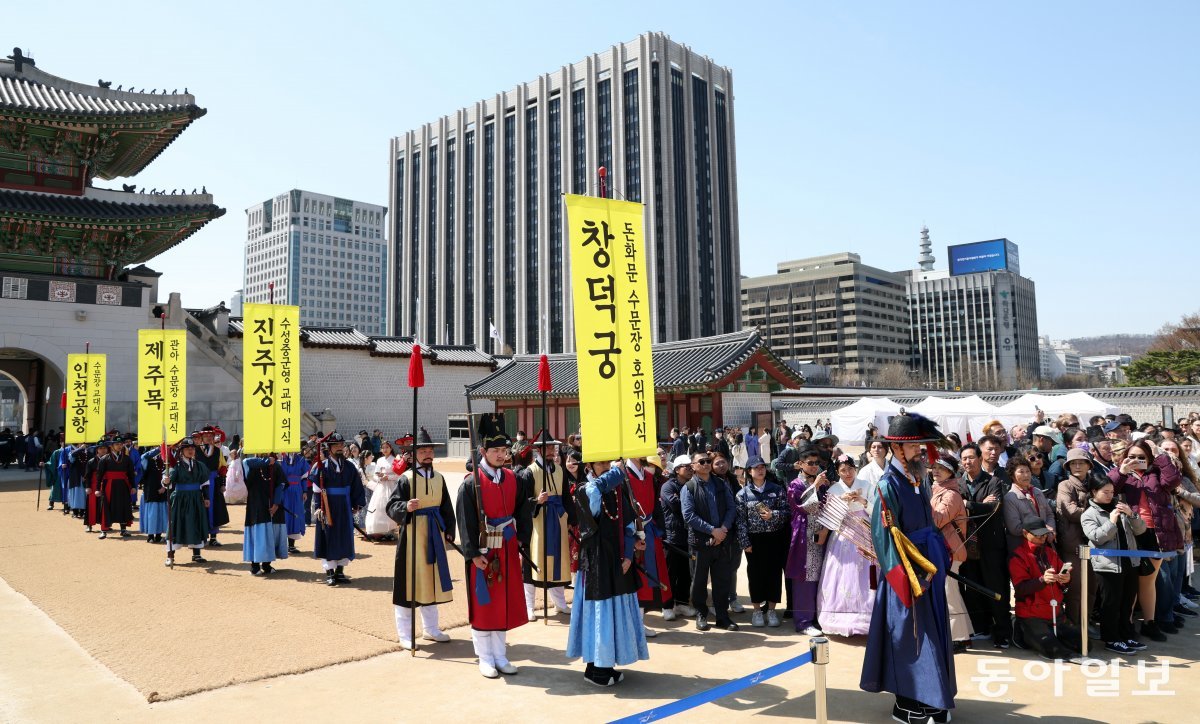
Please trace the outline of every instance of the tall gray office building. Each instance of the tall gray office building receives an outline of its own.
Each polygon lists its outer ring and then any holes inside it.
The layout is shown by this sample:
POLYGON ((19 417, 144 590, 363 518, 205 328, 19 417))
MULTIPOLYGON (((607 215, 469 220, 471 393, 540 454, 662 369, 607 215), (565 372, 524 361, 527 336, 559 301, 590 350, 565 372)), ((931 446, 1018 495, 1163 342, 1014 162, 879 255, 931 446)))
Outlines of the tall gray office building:
POLYGON ((305 326, 353 326, 368 335, 385 335, 387 327, 386 289, 389 273, 387 242, 384 237, 387 209, 381 206, 307 191, 294 189, 246 209, 247 220, 244 280, 242 303, 267 303, 272 297, 272 283, 275 303, 300 305, 300 323, 305 326))
POLYGON ((739 329, 739 253, 732 72, 660 33, 647 33, 468 106, 393 139, 390 148, 391 244, 396 275, 389 286, 390 334, 416 335, 427 343, 475 345, 490 351, 505 351, 489 343, 492 323, 506 346, 518 354, 574 350, 567 222, 561 194, 598 194, 597 168, 606 167, 612 196, 644 203, 654 341, 666 341, 719 334, 739 329))
POLYGON ((935 270, 927 228, 923 229, 920 268, 911 272, 906 287, 915 368, 929 387, 937 389, 964 389, 1015 388, 1035 384, 1041 375, 1035 282, 1020 275, 1018 246, 1005 238, 948 247, 949 270, 935 270))

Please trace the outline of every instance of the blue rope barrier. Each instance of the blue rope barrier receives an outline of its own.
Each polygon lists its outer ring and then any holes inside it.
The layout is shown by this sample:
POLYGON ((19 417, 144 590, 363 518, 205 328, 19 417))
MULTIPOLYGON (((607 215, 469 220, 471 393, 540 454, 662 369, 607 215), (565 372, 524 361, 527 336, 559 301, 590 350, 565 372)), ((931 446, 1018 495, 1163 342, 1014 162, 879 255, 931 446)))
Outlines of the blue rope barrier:
POLYGON ((1115 549, 1092 549, 1090 553, 1094 556, 1099 555, 1107 557, 1120 557, 1139 558, 1162 559, 1169 559, 1176 556, 1176 552, 1142 551, 1115 549))
POLYGON ((662 706, 616 720, 610 724, 640 724, 659 720, 691 709, 737 692, 812 662, 811 651, 754 673, 662 706))

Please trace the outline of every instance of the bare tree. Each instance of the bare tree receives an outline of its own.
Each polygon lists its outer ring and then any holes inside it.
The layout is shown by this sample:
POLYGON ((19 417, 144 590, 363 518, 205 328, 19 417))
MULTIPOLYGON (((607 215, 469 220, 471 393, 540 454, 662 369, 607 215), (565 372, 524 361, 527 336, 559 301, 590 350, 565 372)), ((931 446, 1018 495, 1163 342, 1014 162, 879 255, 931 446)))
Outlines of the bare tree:
POLYGON ((1178 324, 1167 324, 1160 328, 1157 336, 1150 347, 1150 351, 1171 351, 1194 350, 1200 349, 1200 312, 1195 312, 1183 316, 1178 324))
POLYGON ((878 367, 870 374, 869 379, 873 387, 888 389, 907 389, 916 386, 916 382, 908 366, 898 362, 891 362, 878 367))

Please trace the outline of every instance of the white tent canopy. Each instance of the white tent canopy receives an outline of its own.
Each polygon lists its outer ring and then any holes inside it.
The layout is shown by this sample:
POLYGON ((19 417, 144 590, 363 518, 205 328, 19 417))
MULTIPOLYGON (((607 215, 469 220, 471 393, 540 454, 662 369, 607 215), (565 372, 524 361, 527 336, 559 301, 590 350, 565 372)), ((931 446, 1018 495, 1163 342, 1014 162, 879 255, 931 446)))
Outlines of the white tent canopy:
POLYGON ((961 441, 966 442, 969 434, 975 440, 982 436, 983 425, 997 417, 997 409, 975 394, 968 397, 952 399, 947 398, 929 397, 908 409, 936 422, 942 434, 957 433, 961 441))
POLYGON ((865 440, 868 424, 873 423, 882 431, 886 431, 889 418, 899 413, 901 406, 887 398, 870 398, 864 397, 852 404, 831 413, 832 432, 844 443, 857 444, 865 440))
POLYGON ((1039 409, 1045 412, 1047 423, 1057 416, 1066 413, 1076 414, 1085 425, 1089 418, 1096 415, 1118 414, 1117 407, 1099 400, 1083 392, 1076 392, 1067 394, 1053 395, 1030 393, 996 409, 995 417, 1008 426, 1015 424, 1034 420, 1039 409))

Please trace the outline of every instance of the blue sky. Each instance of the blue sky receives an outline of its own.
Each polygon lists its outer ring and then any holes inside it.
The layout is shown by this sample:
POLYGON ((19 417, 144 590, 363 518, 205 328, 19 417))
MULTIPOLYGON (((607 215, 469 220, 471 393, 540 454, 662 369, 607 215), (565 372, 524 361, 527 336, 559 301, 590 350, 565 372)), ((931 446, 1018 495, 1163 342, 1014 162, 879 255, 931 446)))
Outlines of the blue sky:
POLYGON ((294 187, 386 205, 388 138, 482 98, 651 29, 664 32, 734 70, 742 267, 745 275, 771 273, 778 261, 840 251, 857 251, 868 264, 896 270, 915 266, 920 225, 929 225, 941 268, 946 245, 1006 236, 1020 246, 1022 270, 1039 286, 1039 330, 1056 338, 1119 332, 1151 332, 1199 306, 1193 299, 1200 185, 1197 82, 1200 4, 1188 2, 898 2, 812 3, 611 2, 586 6, 545 2, 429 4, 409 9, 393 3, 216 2, 199 3, 24 3, 7 8, 0 47, 31 49, 41 69, 77 81, 109 80, 138 88, 188 88, 208 111, 135 181, 143 187, 207 187, 228 215, 150 264, 164 273, 164 289, 181 291, 186 306, 215 305, 241 286, 245 208, 294 187))

